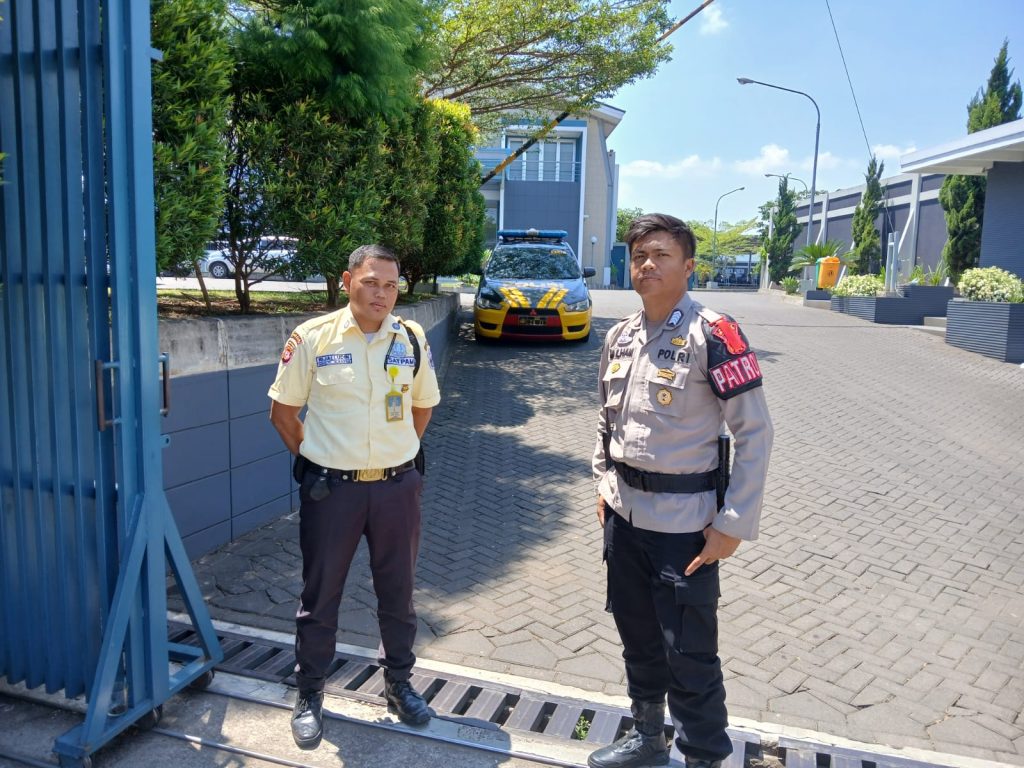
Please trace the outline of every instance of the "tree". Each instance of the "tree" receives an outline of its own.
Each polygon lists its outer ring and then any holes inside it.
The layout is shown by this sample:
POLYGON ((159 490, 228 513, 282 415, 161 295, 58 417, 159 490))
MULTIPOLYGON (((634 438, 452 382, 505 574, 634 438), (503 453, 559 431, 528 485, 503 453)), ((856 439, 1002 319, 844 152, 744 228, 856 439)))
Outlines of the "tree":
POLYGON ((778 283, 788 273, 795 238, 802 229, 797 222, 795 200, 795 196, 788 186, 788 179, 780 179, 777 200, 767 202, 759 208, 760 218, 759 226, 761 241, 761 257, 763 261, 766 256, 769 260, 769 275, 771 280, 778 283), (769 216, 773 209, 773 234, 769 238, 769 216))
POLYGON ((226 150, 222 137, 227 124, 232 63, 224 25, 226 10, 223 0, 151 0, 152 45, 163 52, 163 60, 153 64, 153 134, 157 270, 161 271, 188 264, 194 267, 207 242, 214 237, 224 201, 226 150))
POLYGON ((458 274, 479 268, 484 241, 483 234, 485 203, 479 191, 480 165, 473 155, 473 147, 478 137, 468 106, 442 100, 432 100, 429 104, 437 119, 440 156, 438 166, 436 191, 429 204, 421 259, 417 264, 402 265, 411 289, 414 279, 443 274, 458 274))
POLYGON ((657 37, 671 25, 665 0, 553 0, 544 3, 507 0, 452 0, 445 5, 435 34, 439 65, 425 77, 425 95, 468 103, 476 119, 494 117, 500 113, 538 114, 589 109, 597 99, 610 97, 622 86, 651 75, 671 54, 671 46, 656 43, 657 37))
MULTIPOLYGON (((946 217, 948 240, 943 250, 943 260, 954 283, 958 281, 962 272, 979 264, 986 183, 985 177, 952 175, 945 179, 938 196, 946 217)), ((986 88, 978 92, 968 105, 968 134, 1019 119, 1022 102, 1022 89, 1019 81, 1010 85, 1013 72, 1008 65, 1008 41, 1004 41, 991 72, 986 88)))
POLYGON ((625 238, 630 226, 635 219, 645 214, 640 207, 634 207, 632 208, 621 208, 617 209, 616 227, 616 241, 621 242, 625 242, 625 238))
MULTIPOLYGON (((401 261, 404 273, 421 261, 430 202, 438 192, 438 168, 440 155, 437 118, 427 103, 421 102, 410 111, 388 122, 386 135, 383 143, 382 184, 384 195, 380 221, 377 228, 379 240, 392 249, 401 261)), ((414 281, 409 281, 409 292, 414 291, 414 281)))
POLYGON ((851 226, 851 232, 854 245, 850 255, 850 267, 854 273, 864 274, 875 264, 879 262, 881 255, 880 233, 874 225, 880 209, 882 193, 880 179, 884 169, 884 162, 878 162, 874 154, 869 162, 865 176, 866 187, 853 215, 851 226))
POLYGON ((418 0, 390 0, 384 4, 372 0, 255 0, 258 12, 246 16, 238 39, 239 85, 245 92, 271 94, 278 104, 292 104, 311 99, 338 117, 356 119, 366 114, 394 117, 415 103, 417 78, 431 64, 431 50, 427 39, 433 25, 426 5, 418 0))
POLYGON ((842 263, 848 263, 847 259, 842 257, 840 253, 844 245, 841 241, 830 240, 823 243, 814 243, 804 246, 794 254, 789 266, 789 272, 795 272, 808 267, 815 267, 820 259, 825 258, 838 257, 842 263))
POLYGON ((236 296, 242 314, 250 311, 250 288, 281 265, 267 264, 260 247, 269 235, 275 234, 275 224, 280 216, 275 208, 279 191, 282 140, 281 129, 276 114, 259 95, 242 94, 234 100, 229 126, 226 135, 230 156, 225 204, 217 239, 224 245, 234 275, 236 296))
POLYGON ((320 273, 327 282, 328 306, 335 307, 339 305, 341 273, 347 268, 348 255, 358 246, 375 241, 387 187, 382 151, 385 129, 382 119, 366 116, 358 127, 338 120, 331 114, 321 110, 315 102, 307 100, 285 107, 278 115, 282 134, 288 138, 281 158, 280 181, 275 191, 276 218, 280 230, 299 239, 296 268, 307 273, 320 273))

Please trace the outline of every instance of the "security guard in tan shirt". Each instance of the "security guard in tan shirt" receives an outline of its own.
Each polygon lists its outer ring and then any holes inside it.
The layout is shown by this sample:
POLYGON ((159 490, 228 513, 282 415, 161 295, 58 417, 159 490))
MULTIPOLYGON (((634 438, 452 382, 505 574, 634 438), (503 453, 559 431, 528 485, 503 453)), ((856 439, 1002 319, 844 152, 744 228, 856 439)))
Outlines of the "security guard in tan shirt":
POLYGON ((272 423, 295 458, 295 476, 300 485, 300 546, 303 558, 303 586, 296 621, 296 675, 298 694, 292 718, 292 735, 300 749, 315 749, 322 739, 322 704, 325 675, 334 656, 338 614, 345 580, 360 538, 367 537, 381 638, 380 663, 385 671, 385 694, 390 708, 407 724, 425 724, 431 716, 425 702, 410 684, 416 623, 412 600, 414 575, 420 535, 420 440, 440 395, 429 348, 421 326, 391 315, 398 294, 399 264, 393 252, 375 244, 355 249, 342 280, 349 297, 348 307, 301 324, 285 343, 276 379, 270 389, 272 423), (298 418, 303 407, 307 409, 304 421, 298 418))
POLYGON ((590 768, 613 768, 669 764, 669 748, 663 731, 666 695, 678 746, 690 768, 716 768, 733 751, 726 730, 725 694, 717 644, 718 561, 731 555, 742 540, 756 539, 773 432, 756 357, 734 320, 704 308, 685 293, 694 265, 695 237, 679 218, 653 213, 634 220, 627 235, 632 283, 643 300, 643 310, 613 326, 605 339, 600 366, 601 409, 593 469, 598 483, 598 518, 604 528, 609 605, 622 640, 635 727, 615 743, 590 754, 590 768), (724 421, 736 440, 731 477, 720 508, 717 499, 719 437, 724 421))

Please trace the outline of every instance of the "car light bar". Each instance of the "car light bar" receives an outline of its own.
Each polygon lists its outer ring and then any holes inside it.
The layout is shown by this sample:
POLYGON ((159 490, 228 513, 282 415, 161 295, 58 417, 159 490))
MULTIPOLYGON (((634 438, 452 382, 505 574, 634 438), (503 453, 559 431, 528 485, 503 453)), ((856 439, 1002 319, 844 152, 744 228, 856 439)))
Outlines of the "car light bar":
POLYGON ((562 241, 567 238, 568 232, 564 230, 541 230, 530 228, 532 229, 519 229, 499 230, 497 233, 498 238, 505 241, 516 240, 549 240, 562 241))

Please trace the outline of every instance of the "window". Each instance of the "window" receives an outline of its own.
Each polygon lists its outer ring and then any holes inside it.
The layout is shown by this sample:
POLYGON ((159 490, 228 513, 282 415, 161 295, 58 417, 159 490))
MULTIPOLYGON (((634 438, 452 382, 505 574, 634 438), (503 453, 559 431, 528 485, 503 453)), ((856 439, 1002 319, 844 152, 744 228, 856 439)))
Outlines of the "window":
MULTIPOLYGON (((515 180, 536 181, 551 181, 572 182, 578 180, 576 157, 577 140, 569 138, 539 140, 506 169, 507 178, 515 180)), ((526 138, 509 136, 507 142, 510 151, 515 151, 525 143, 526 138)))

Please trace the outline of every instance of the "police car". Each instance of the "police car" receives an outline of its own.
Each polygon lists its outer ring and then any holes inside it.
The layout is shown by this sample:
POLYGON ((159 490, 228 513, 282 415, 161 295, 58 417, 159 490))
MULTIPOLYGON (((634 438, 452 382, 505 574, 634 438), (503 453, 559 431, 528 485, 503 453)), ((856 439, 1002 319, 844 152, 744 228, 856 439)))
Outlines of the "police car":
POLYGON ((499 230, 498 242, 484 268, 474 302, 475 337, 479 341, 514 339, 586 341, 590 335, 592 302, 584 279, 596 274, 593 268, 581 268, 566 238, 566 230, 499 230))

